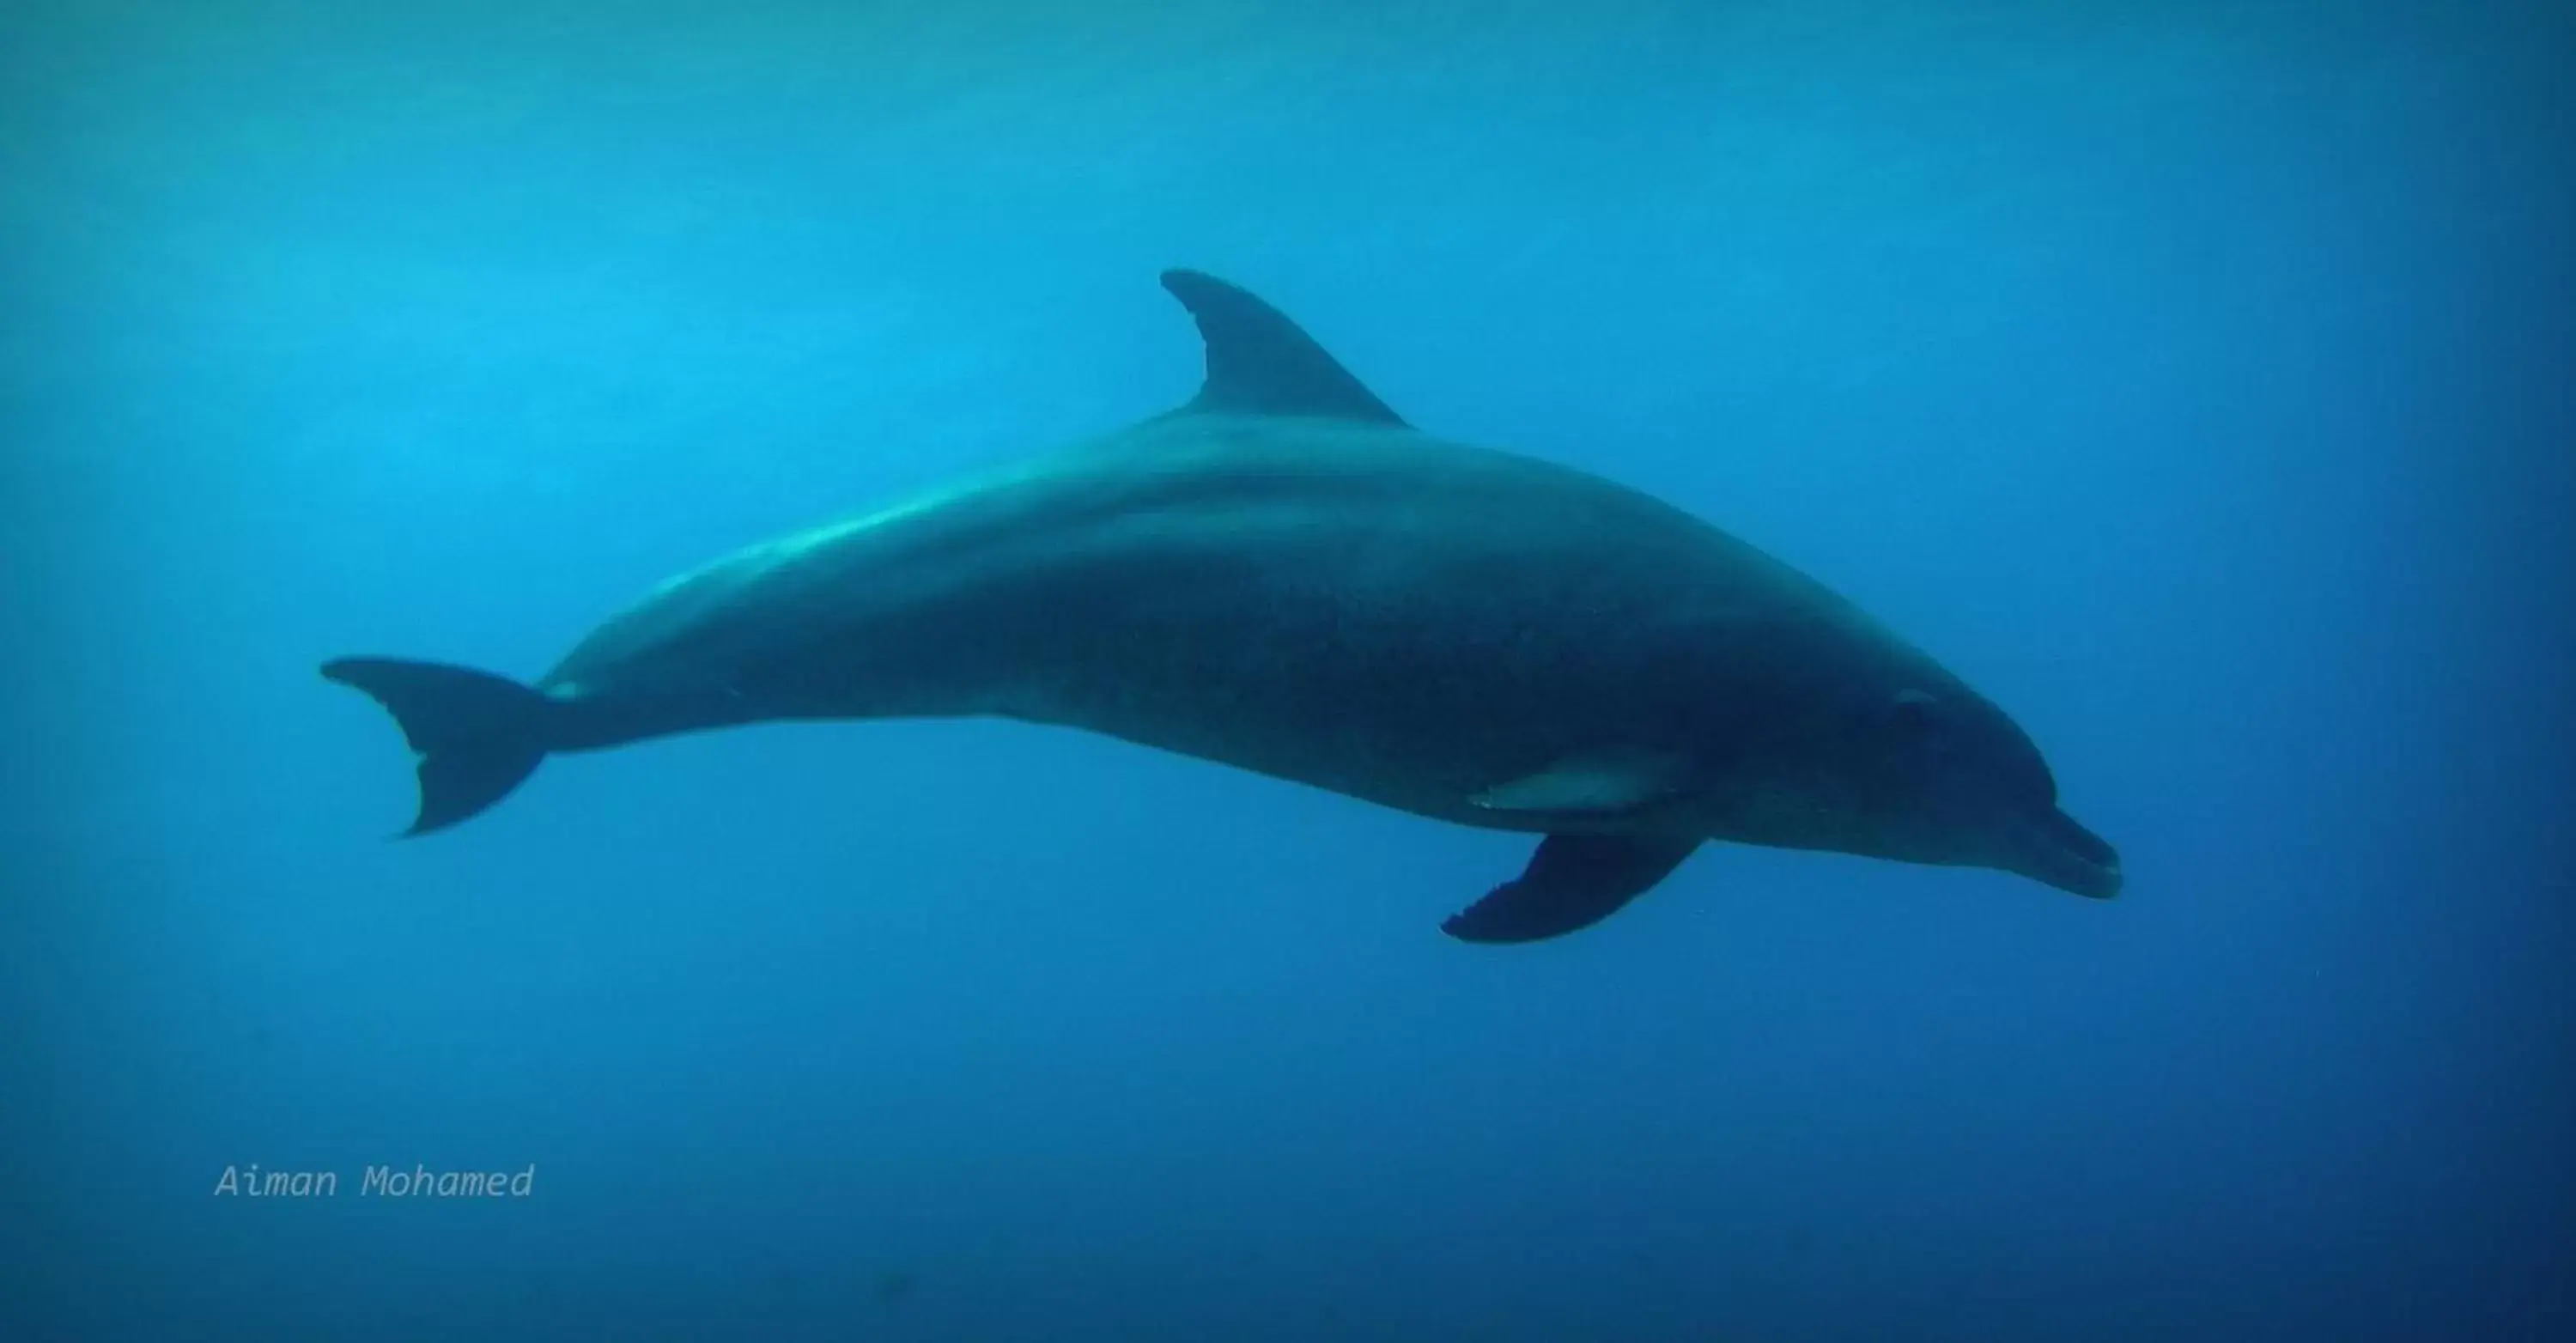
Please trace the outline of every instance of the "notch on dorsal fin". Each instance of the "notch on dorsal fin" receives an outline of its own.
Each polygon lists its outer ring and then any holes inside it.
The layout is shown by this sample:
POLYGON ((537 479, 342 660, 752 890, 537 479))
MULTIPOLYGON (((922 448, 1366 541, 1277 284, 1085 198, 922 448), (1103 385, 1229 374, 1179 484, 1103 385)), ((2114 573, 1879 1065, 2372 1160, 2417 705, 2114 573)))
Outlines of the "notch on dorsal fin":
POLYGON ((1172 269, 1161 275, 1162 285, 1192 313, 1204 339, 1206 371, 1203 387, 1185 410, 1208 413, 1327 417, 1400 426, 1405 422, 1290 319, 1258 297, 1230 283, 1194 270, 1172 269))

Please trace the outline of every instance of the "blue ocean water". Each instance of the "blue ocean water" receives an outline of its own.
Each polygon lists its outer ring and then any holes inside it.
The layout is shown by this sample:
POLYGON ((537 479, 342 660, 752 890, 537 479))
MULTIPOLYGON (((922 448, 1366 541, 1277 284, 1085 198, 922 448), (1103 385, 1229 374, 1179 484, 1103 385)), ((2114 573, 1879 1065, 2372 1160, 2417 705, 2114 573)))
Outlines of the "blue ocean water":
POLYGON ((1451 3, 357 5, 14 0, 0 16, 0 408, 8 746, 0 793, 0 1339, 1474 1339, 1983 1340, 2576 1338, 2569 657, 2572 36, 2559 6, 1451 3), (469 826, 397 844, 413 787, 392 725, 314 668, 353 650, 442 658, 529 677, 656 580, 724 550, 1168 408, 1197 384, 1198 337, 1153 277, 1201 266, 1277 300, 1413 422, 1646 487, 1830 582, 2002 702, 2046 749, 2072 810, 2122 849, 2129 890, 2101 905, 1998 874, 1716 846, 1599 928, 1529 948, 1460 946, 1437 923, 1521 865, 1527 845, 1072 732, 981 722, 747 728, 559 761, 469 826), (526 1198, 368 1196, 367 1168, 534 1171, 526 1198), (334 1197, 224 1196, 250 1167, 339 1174, 334 1197))

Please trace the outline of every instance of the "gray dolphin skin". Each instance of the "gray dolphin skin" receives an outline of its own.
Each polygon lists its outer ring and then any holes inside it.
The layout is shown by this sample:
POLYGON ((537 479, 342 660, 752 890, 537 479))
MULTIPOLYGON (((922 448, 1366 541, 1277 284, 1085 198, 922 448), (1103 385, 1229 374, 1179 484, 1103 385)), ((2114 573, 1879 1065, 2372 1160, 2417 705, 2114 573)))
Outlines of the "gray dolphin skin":
POLYGON ((1472 943, 1534 942, 1599 923, 1713 840, 2004 870, 2086 897, 2111 898, 2123 880, 2114 850, 2059 809, 2052 774, 2026 733, 1988 699, 1819 583, 1674 506, 1566 466, 1442 440, 1411 428, 1286 316, 1241 288, 1192 270, 1161 277, 1198 323, 1206 378, 1192 402, 1126 429, 874 512, 748 548, 673 579, 595 630, 532 686, 464 667, 372 656, 332 660, 322 674, 373 696, 396 718, 418 760, 416 836, 467 820, 514 790, 545 757, 760 721, 993 716, 1086 730, 1459 824, 1543 836, 1524 871, 1445 921, 1445 932, 1472 943))

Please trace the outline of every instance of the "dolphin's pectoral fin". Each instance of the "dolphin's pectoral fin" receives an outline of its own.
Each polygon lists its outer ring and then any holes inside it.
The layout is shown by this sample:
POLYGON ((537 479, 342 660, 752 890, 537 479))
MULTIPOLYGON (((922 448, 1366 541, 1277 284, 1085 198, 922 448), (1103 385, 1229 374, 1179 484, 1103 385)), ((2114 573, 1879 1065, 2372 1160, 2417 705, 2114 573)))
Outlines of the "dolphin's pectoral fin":
POLYGON ((1518 812, 1564 812, 1590 814, 1613 814, 1636 810, 1672 792, 1681 778, 1681 762, 1675 757, 1640 751, 1611 751, 1569 758, 1539 773, 1506 782, 1469 798, 1471 804, 1480 808, 1518 812))
POLYGON ((1518 943, 1557 937, 1598 923, 1662 880, 1696 849, 1700 841, 1692 837, 1553 834, 1542 840, 1521 877, 1499 887, 1443 924, 1443 931, 1461 940, 1476 943, 1518 943))
POLYGON ((1201 332, 1205 349, 1205 382, 1187 411, 1227 414, 1325 417, 1402 426, 1405 422, 1290 319, 1261 299, 1225 281, 1193 270, 1173 269, 1160 276, 1163 286, 1191 312, 1201 332))

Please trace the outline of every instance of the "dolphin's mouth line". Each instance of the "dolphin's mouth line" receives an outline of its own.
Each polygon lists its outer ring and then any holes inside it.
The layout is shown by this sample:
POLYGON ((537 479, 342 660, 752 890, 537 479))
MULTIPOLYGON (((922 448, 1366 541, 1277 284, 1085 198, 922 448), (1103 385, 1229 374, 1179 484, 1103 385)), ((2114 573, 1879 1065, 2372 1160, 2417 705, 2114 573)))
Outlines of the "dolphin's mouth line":
POLYGON ((2115 849, 2061 810, 2051 805, 2045 812, 2024 816, 2016 826, 2020 861, 2013 865, 2021 874, 2058 889, 2091 899, 2111 899, 2118 895, 2125 879, 2120 860, 2115 849))

